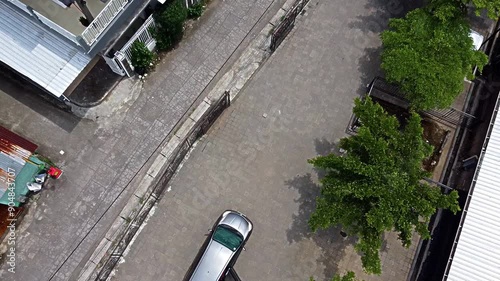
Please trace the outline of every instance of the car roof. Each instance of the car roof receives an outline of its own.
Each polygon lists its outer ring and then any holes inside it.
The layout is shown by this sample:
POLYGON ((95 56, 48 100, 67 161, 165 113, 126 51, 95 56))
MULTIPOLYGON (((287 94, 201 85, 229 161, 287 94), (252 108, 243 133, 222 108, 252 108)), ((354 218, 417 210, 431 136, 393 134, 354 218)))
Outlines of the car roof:
POLYGON ((220 224, 228 225, 229 226, 237 231, 242 235, 244 239, 246 239, 253 227, 250 221, 243 215, 234 211, 229 211, 231 212, 224 213, 227 215, 220 220, 220 224))
POLYGON ((190 280, 193 281, 215 281, 219 279, 226 267, 234 253, 234 252, 229 249, 216 241, 211 240, 206 249, 203 255, 190 280))

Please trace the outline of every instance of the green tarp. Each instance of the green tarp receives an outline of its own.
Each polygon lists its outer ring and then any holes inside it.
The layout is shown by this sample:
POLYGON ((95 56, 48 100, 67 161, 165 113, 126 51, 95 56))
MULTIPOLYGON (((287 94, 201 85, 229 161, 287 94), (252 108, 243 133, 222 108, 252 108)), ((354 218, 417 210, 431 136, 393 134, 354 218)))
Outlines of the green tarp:
MULTIPOLYGON (((27 195, 29 191, 27 187, 27 183, 33 182, 35 176, 45 168, 45 163, 33 156, 32 155, 29 159, 18 174, 16 174, 15 181, 15 187, 14 191, 15 195, 13 199, 14 206, 18 207, 21 204, 20 199, 27 195)), ((8 205, 12 198, 9 198, 9 190, 7 190, 0 199, 0 204, 8 205)))

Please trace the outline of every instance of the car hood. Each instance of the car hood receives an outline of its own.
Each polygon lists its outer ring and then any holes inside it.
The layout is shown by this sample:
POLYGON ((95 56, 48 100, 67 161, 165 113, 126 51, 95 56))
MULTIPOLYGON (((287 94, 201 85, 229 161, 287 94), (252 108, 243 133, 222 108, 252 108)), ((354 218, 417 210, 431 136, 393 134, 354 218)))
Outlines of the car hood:
POLYGON ((234 252, 229 249, 216 241, 212 240, 207 247, 207 248, 201 259, 201 262, 196 269, 191 280, 196 281, 219 280, 221 274, 224 270, 234 254, 234 252))
POLYGON ((223 218, 220 223, 221 224, 227 225, 241 233, 245 240, 248 236, 252 229, 252 225, 249 220, 248 220, 243 216, 239 214, 232 212, 228 212, 223 218))

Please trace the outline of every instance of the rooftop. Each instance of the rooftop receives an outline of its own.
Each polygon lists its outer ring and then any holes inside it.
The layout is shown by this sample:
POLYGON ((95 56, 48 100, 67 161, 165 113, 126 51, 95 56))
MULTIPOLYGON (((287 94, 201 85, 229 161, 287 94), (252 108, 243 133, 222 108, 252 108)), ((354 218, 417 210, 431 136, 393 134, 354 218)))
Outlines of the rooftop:
POLYGON ((452 281, 485 280, 500 280, 500 269, 498 265, 500 260, 500 246, 497 239, 500 234, 500 224, 498 217, 500 210, 500 185, 498 181, 498 167, 500 163, 500 115, 498 114, 499 102, 497 101, 496 108, 491 121, 488 133, 484 142, 481 155, 475 173, 472 185, 470 189, 455 239, 454 247, 450 255, 443 280, 452 281))
POLYGON ((71 42, 53 33, 48 31, 37 23, 34 19, 22 12, 18 12, 5 2, 0 1, 0 42, 0 60, 11 68, 39 85, 57 97, 60 97, 80 73, 89 63, 92 58, 87 55, 77 46, 71 42))
MULTIPOLYGON (((79 20, 83 15, 78 6, 74 4, 67 8, 58 0, 18 0, 26 5, 31 7, 31 8, 65 29, 75 35, 80 35, 87 28, 81 24, 79 20)), ((96 17, 111 0, 86 0, 87 6, 93 16, 96 17)))

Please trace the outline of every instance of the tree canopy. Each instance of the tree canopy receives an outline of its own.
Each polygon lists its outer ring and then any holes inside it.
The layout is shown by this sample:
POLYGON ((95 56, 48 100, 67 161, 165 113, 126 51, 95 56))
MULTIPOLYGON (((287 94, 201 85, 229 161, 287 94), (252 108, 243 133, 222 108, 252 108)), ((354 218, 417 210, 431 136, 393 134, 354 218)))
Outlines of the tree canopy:
POLYGON ((391 19, 389 23, 389 29, 383 32, 381 36, 383 47, 381 66, 385 73, 388 81, 399 85, 406 94, 411 103, 412 107, 418 110, 422 109, 443 108, 450 106, 455 98, 463 91, 463 83, 464 77, 473 78, 473 67, 477 65, 480 71, 487 62, 487 58, 484 53, 474 50, 473 42, 469 35, 469 25, 461 12, 452 5, 441 5, 434 9, 416 9, 408 13, 405 18, 391 19))
POLYGON ((467 5, 472 5, 475 9, 476 15, 480 15, 480 13, 484 10, 486 11, 489 18, 496 20, 500 15, 500 0, 431 0, 429 4, 434 5, 451 4, 459 8, 464 11, 467 9, 467 5))
POLYGON ((455 212, 459 211, 458 194, 455 190, 448 195, 442 194, 440 189, 422 182, 422 178, 429 175, 422 168, 422 162, 430 155, 432 147, 425 142, 419 114, 412 113, 403 127, 395 117, 387 114, 382 107, 367 98, 365 101, 356 98, 354 112, 361 122, 358 134, 341 140, 339 146, 347 152, 342 157, 332 154, 311 159, 308 161, 316 168, 324 170, 328 173, 321 181, 321 194, 317 199, 317 205, 309 221, 310 227, 315 231, 320 228, 327 228, 340 225, 344 231, 359 238, 355 247, 362 255, 362 263, 365 270, 370 273, 381 274, 381 268, 379 254, 385 231, 397 231, 403 246, 408 247, 411 243, 412 235, 415 229, 424 239, 431 237, 427 225, 437 208, 445 208, 455 212))
POLYGON ((476 9, 476 14, 480 13, 482 9, 486 9, 488 16, 492 19, 497 19, 500 15, 500 0, 462 0, 463 3, 470 4, 474 5, 476 9))
POLYGON ((188 15, 188 10, 186 7, 184 2, 180 0, 174 0, 169 3, 162 5, 161 8, 155 11, 154 16, 156 24, 155 28, 151 30, 157 42, 157 48, 160 50, 170 50, 177 42, 181 40, 184 31, 183 27, 188 15))

